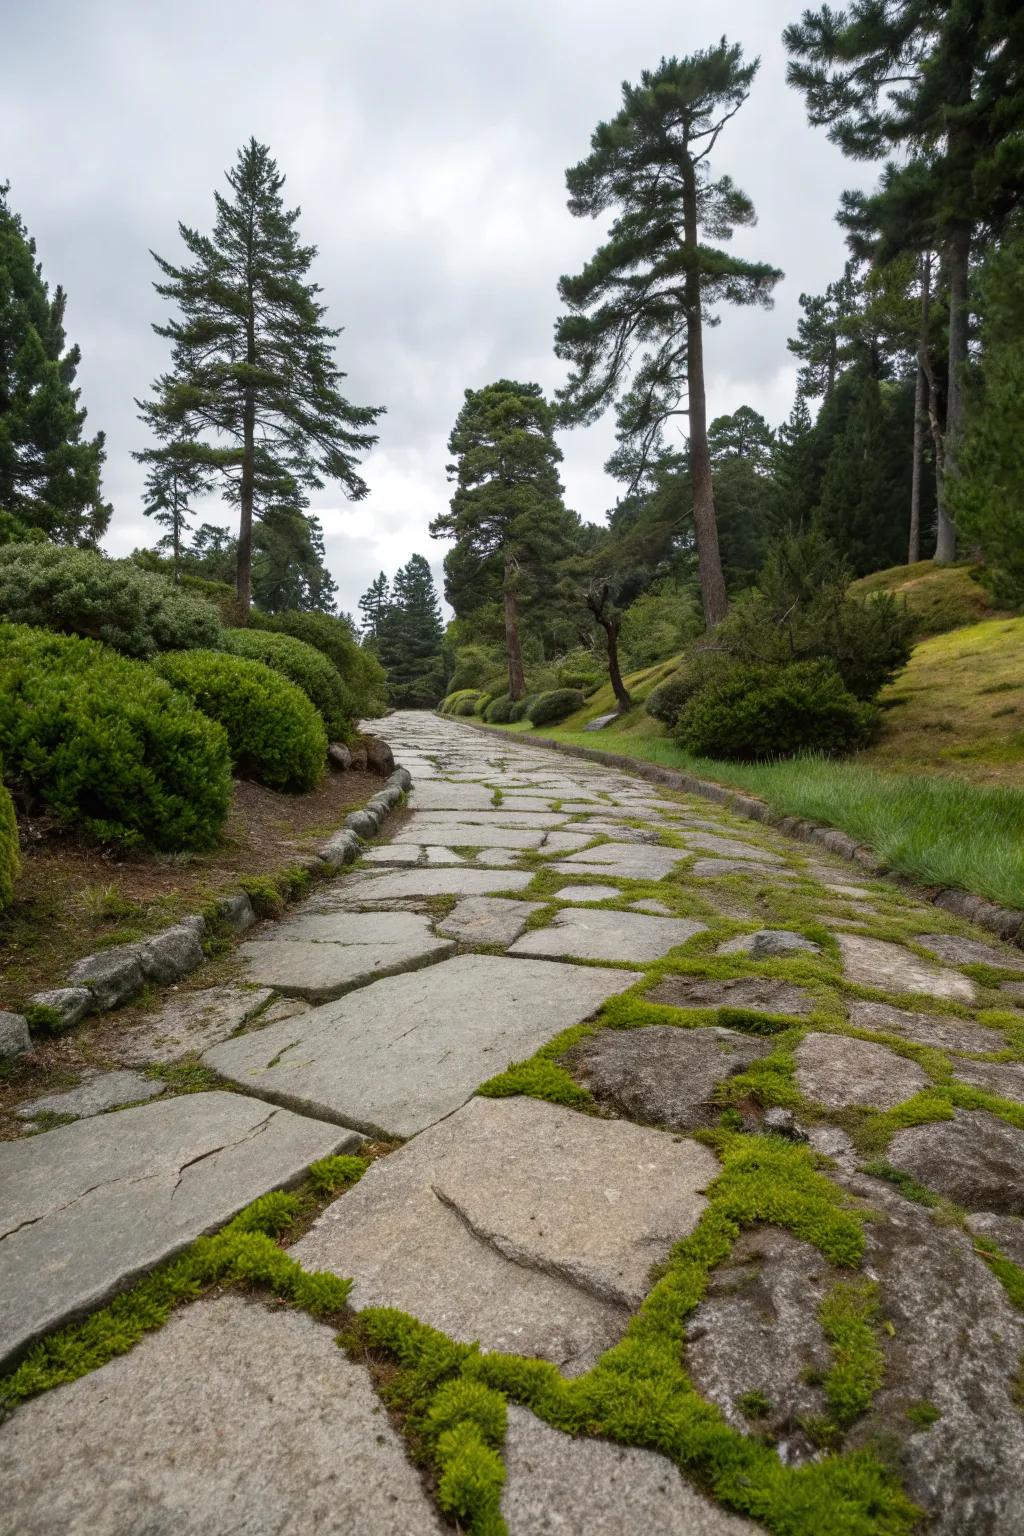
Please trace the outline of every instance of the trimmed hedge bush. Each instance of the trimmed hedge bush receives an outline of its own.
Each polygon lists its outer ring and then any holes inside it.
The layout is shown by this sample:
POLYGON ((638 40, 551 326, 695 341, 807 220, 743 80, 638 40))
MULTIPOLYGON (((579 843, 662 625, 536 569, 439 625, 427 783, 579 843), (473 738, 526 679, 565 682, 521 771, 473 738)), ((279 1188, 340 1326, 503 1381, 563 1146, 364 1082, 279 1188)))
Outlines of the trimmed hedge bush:
POLYGON ((129 660, 95 641, 0 622, 0 744, 8 779, 30 810, 41 807, 68 826, 125 847, 149 846, 170 851, 214 845, 231 799, 230 757, 225 732, 193 707, 143 663, 129 660))
POLYGON ((130 560, 113 561, 89 550, 60 548, 47 542, 25 542, 0 546, 0 616, 10 621, 101 641, 125 655, 145 659, 161 651, 220 646, 223 632, 218 613, 208 602, 179 588, 163 576, 142 569, 130 560))
POLYGON ((527 712, 527 716, 534 726, 556 723, 564 719, 582 707, 585 702, 583 691, 576 689, 563 688, 542 693, 532 701, 527 712))
POLYGON ((480 698, 485 697, 472 692, 456 699, 454 703, 448 712, 454 716, 472 716, 476 712, 476 706, 480 698))
POLYGON ((529 708, 536 700, 537 695, 527 695, 522 699, 514 702, 511 706, 509 717, 510 722, 518 722, 527 716, 529 708))
POLYGON ((14 881, 20 871, 19 837, 13 804, 8 791, 0 781, 0 913, 9 907, 13 898, 14 881))
POLYGON ((484 721, 496 723, 508 723, 512 717, 511 712, 514 706, 514 701, 506 694, 493 699, 487 706, 484 712, 484 721))
POLYGON ((676 730, 677 739, 689 752, 706 757, 752 761, 792 756, 804 751, 840 754, 868 742, 877 722, 877 710, 858 701, 845 687, 836 669, 829 662, 811 661, 776 667, 739 666, 723 677, 705 685, 682 708, 676 730))
POLYGON ((157 657, 151 666, 175 688, 188 697, 201 712, 224 727, 236 773, 276 789, 299 793, 315 786, 324 772, 327 738, 320 715, 299 688, 261 662, 223 652, 199 651, 157 657))
POLYGON ((233 654, 263 663, 301 689, 319 713, 330 740, 345 740, 354 737, 354 702, 335 667, 318 649, 288 634, 237 629, 225 634, 224 648, 233 654))
POLYGON ((351 718, 355 719, 381 716, 387 709, 388 690, 386 673, 374 651, 360 645, 344 619, 323 613, 287 611, 271 615, 253 609, 249 616, 249 629, 289 635, 315 648, 331 662, 337 671, 347 692, 351 718))

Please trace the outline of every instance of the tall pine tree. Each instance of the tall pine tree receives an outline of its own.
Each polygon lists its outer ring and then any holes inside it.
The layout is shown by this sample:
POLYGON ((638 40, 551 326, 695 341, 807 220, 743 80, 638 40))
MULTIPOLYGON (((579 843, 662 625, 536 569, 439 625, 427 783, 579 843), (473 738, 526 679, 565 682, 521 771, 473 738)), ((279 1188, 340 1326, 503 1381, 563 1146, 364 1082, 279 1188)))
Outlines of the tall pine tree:
POLYGON ((399 707, 431 707, 443 696, 444 664, 441 648, 444 633, 437 594, 429 564, 422 555, 415 554, 396 574, 392 586, 391 601, 379 633, 378 648, 381 661, 387 671, 391 699, 399 707))
POLYGON ((253 522, 268 508, 303 510, 305 489, 321 489, 327 480, 338 483, 351 499, 362 499, 368 489, 356 470, 359 455, 377 442, 372 429, 383 408, 354 406, 340 393, 341 373, 334 362, 334 342, 340 331, 326 326, 319 285, 307 279, 317 248, 300 244, 297 231, 298 209, 287 210, 282 199, 284 180, 266 146, 251 138, 227 175, 230 197, 215 193, 216 221, 211 235, 178 225, 191 262, 178 267, 154 254, 162 276, 155 291, 178 307, 179 317, 153 329, 172 344, 172 369, 154 382, 155 399, 140 409, 159 437, 178 435, 193 443, 206 466, 223 479, 227 498, 239 508, 236 590, 243 614, 248 611, 252 593, 253 522))
POLYGON ((178 581, 186 536, 190 526, 188 519, 193 500, 210 489, 211 479, 208 467, 196 454, 192 444, 175 437, 158 448, 133 456, 148 464, 143 512, 167 529, 156 545, 171 555, 174 578, 178 581))
POLYGON ((364 594, 360 598, 358 604, 361 616, 361 628, 363 640, 372 642, 379 640, 392 600, 389 582, 385 572, 381 571, 364 594))
POLYGON ((663 429, 672 418, 688 418, 690 479, 701 591, 707 627, 714 627, 728 610, 719 548, 705 404, 704 322, 718 302, 770 305, 772 289, 782 274, 768 265, 742 260, 704 242, 728 240, 736 227, 755 223, 754 206, 727 176, 713 180, 708 159, 724 127, 746 100, 758 63, 744 64, 740 47, 722 43, 682 59, 663 60, 656 71, 643 73, 639 86, 623 85, 623 107, 613 121, 600 123, 592 136, 590 156, 566 173, 572 214, 593 218, 614 207, 620 210, 606 241, 578 276, 561 278, 560 294, 568 309, 556 326, 556 353, 574 368, 560 399, 566 421, 588 423, 616 400, 621 437, 639 442, 642 456, 660 446, 663 429))
POLYGON ((80 391, 73 386, 81 355, 77 346, 67 347, 64 327, 66 295, 59 285, 51 296, 36 257, 36 248, 20 218, 7 206, 8 184, 0 184, 0 511, 15 519, 13 531, 37 529, 59 543, 93 546, 107 528, 112 507, 101 499, 101 468, 105 458, 103 433, 89 439, 82 437, 87 412, 79 405, 80 391))

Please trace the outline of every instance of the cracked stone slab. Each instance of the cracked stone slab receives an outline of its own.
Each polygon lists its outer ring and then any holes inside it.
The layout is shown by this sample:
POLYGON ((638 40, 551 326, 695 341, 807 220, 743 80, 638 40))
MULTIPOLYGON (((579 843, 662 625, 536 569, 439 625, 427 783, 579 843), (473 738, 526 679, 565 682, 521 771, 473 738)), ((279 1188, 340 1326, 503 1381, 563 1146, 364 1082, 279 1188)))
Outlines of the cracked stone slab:
POLYGON ((257 1196, 293 1182, 318 1158, 357 1146, 360 1138, 331 1126, 235 1093, 204 1091, 74 1123, 42 1135, 0 1145, 0 1295, 0 1360, 10 1357, 41 1334, 90 1309, 204 1233, 217 1229, 257 1196))
POLYGON ((924 934, 916 937, 914 941, 941 960, 955 966, 976 965, 985 965, 995 969, 1024 972, 1024 955, 1008 946, 997 947, 972 939, 949 935, 924 934))
MULTIPOLYGON (((578 903, 598 902, 611 898, 617 898, 622 894, 619 887, 597 883, 592 885, 580 884, 571 884, 563 887, 554 893, 554 900, 578 903)), ((663 908, 665 915, 670 915, 670 908, 663 908)))
POLYGON ((558 872, 576 876, 586 867, 598 872, 636 880, 660 880, 672 872, 686 856, 684 851, 655 845, 637 845, 611 843, 581 850, 550 866, 558 872))
POLYGON ((672 1026, 653 1026, 625 1031, 604 1029, 571 1050, 565 1062, 575 1077, 601 1101, 632 1119, 661 1124, 679 1132, 716 1125, 722 1109, 712 1098, 716 1084, 741 1071, 773 1049, 769 1041, 725 1028, 680 1029, 672 1026))
POLYGON ((557 1032, 590 1016, 602 1003, 639 979, 636 971, 610 971, 486 955, 463 955, 422 970, 382 980, 293 1020, 233 1038, 205 1055, 206 1064, 240 1086, 274 1101, 363 1131, 409 1137, 459 1108, 485 1079, 505 1069, 510 1060, 529 1056, 557 1032))
POLYGON ((504 849, 483 849, 474 856, 473 864, 489 868, 518 868, 518 855, 517 851, 504 849))
POLYGON ((828 1109, 837 1109, 851 1105, 890 1109, 928 1087, 931 1079, 916 1063, 877 1043, 836 1034, 810 1033, 803 1038, 795 1051, 796 1079, 802 1092, 810 1099, 828 1109))
POLYGON ((574 1437, 551 1428, 525 1409, 510 1403, 504 1453, 507 1476, 500 1507, 511 1536, 622 1536, 628 1532, 665 1536, 753 1536, 765 1528, 729 1513, 690 1486, 669 1459, 647 1450, 617 1445, 609 1441, 574 1437))
POLYGON ((688 846, 706 853, 718 855, 731 860, 741 860, 779 866, 785 862, 779 854, 766 849, 729 836, 721 836, 704 832, 693 832, 685 828, 682 834, 688 846))
POLYGON ((509 945, 522 933, 531 914, 542 909, 544 904, 491 897, 471 897, 460 902, 447 917, 437 925, 437 931, 460 943, 474 945, 509 945))
POLYGON ((511 890, 522 890, 534 879, 531 871, 497 869, 493 871, 463 866, 449 868, 419 868, 346 881, 336 897, 332 896, 330 904, 334 910, 351 909, 388 903, 399 900, 445 895, 467 896, 495 894, 511 890))
POLYGON ((696 934, 706 930, 706 924, 683 918, 663 918, 614 910, 569 908, 557 911, 550 925, 529 931, 511 947, 510 954, 540 957, 569 958, 641 963, 658 959, 696 934))
POLYGON ((521 850, 540 848, 546 832, 540 828, 533 829, 495 825, 476 822, 447 823, 413 817, 396 835, 390 846, 399 846, 410 843, 443 845, 453 847, 496 847, 521 850))
POLYGON ((455 944, 432 935, 428 917, 407 912, 355 913, 342 911, 333 913, 305 912, 284 920, 269 931, 267 939, 243 943, 239 951, 250 982, 313 1001, 326 1000, 384 977, 432 963, 454 952, 455 944))
POLYGON ((763 882, 797 878, 794 871, 790 868, 770 866, 750 860, 710 857, 696 859, 688 872, 696 879, 705 879, 736 875, 763 882))
POLYGON ((125 1063, 170 1062, 188 1054, 200 1054, 229 1036, 263 1008, 272 996, 270 988, 255 989, 238 986, 224 986, 170 997, 156 1012, 118 1036, 114 1044, 115 1054, 125 1063))
POLYGON ((18 1119, 33 1120, 45 1114, 55 1114, 86 1118, 124 1105, 147 1101, 165 1092, 166 1083, 142 1076, 139 1072, 125 1070, 87 1075, 75 1088, 18 1104, 12 1112, 18 1119))
POLYGON ((921 1125, 895 1133, 884 1156, 890 1164, 910 1174, 923 1186, 972 1211, 990 1212, 1000 1215, 1024 1216, 1024 1130, 1011 1126, 988 1111, 955 1110, 951 1120, 921 1125))
POLYGON ((545 856, 552 854, 573 854, 585 848, 593 839, 593 834, 585 831, 581 832, 570 830, 556 830, 548 833, 545 838, 540 851, 545 856))
POLYGON ((844 974, 847 980, 869 987, 901 993, 920 992, 939 998, 965 1002, 973 1002, 977 993, 974 983, 958 972, 926 962, 899 944, 838 931, 835 938, 841 952, 844 974))
POLYGON ((1002 1216, 987 1212, 980 1212, 968 1217, 966 1224, 970 1231, 995 1243, 1012 1262, 1024 1269, 1024 1219, 1010 1216, 1002 1216))
POLYGON ((6 1528, 23 1536, 157 1536, 185 1536, 198 1531, 236 1536, 411 1536, 441 1536, 443 1527, 366 1373, 338 1350, 333 1330, 296 1311, 227 1295, 183 1308, 129 1352, 88 1375, 28 1403, 5 1425, 0 1450, 6 1528))
POLYGON ((971 1052, 996 1052, 1005 1049, 1005 1039, 998 1031, 951 1016, 918 1013, 875 1001, 855 999, 848 1003, 848 1021, 859 1029, 895 1034, 909 1040, 947 1050, 971 1052))
POLYGON ((436 779, 423 782, 416 779, 409 798, 409 809, 419 813, 444 810, 449 811, 487 810, 493 809, 493 790, 479 783, 456 783, 441 779, 436 779))
POLYGON ((353 1306, 397 1306, 461 1341, 479 1340, 482 1347, 545 1357, 572 1375, 588 1367, 618 1338, 649 1285, 649 1270, 697 1223, 706 1204, 703 1191, 719 1172, 716 1157, 697 1143, 624 1123, 588 1117, 535 1099, 474 1099, 392 1155, 373 1164, 359 1185, 329 1207, 291 1252, 304 1266, 354 1277, 353 1306))
POLYGON ((807 992, 792 984, 772 978, 752 977, 731 978, 722 980, 680 976, 666 978, 645 996, 647 1001, 675 1007, 697 1009, 732 1007, 758 1012, 803 1016, 812 1012, 813 1000, 807 992))

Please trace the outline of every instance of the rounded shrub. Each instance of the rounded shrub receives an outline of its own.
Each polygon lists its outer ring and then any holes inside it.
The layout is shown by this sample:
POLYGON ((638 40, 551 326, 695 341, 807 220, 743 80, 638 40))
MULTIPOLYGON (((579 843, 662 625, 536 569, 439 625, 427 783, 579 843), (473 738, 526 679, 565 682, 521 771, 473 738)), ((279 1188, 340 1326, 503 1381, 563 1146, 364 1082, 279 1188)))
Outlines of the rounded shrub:
POLYGON ((41 807, 63 824, 125 847, 149 846, 167 851, 214 845, 231 799, 230 759, 226 734, 144 664, 127 659, 97 642, 0 622, 0 748, 8 779, 30 810, 41 807))
POLYGON ((563 688, 542 693, 533 700, 526 714, 534 726, 556 723, 564 719, 582 707, 585 702, 583 691, 576 689, 563 688))
POLYGON ((456 698, 449 711, 452 716, 472 716, 475 712, 477 702, 481 696, 474 689, 463 693, 456 698))
POLYGON ((752 761, 791 756, 807 750, 837 755, 867 743, 877 723, 877 712, 869 705, 859 702, 845 687, 836 669, 829 662, 809 661, 780 667, 740 666, 697 691, 681 709, 675 736, 689 752, 708 757, 752 761))
POLYGON ((288 611, 268 615, 254 609, 249 616, 249 628, 289 635, 315 648, 333 664, 345 687, 354 719, 376 717, 384 713, 387 708, 388 689, 386 673, 374 651, 360 644, 346 621, 338 616, 315 612, 288 611))
POLYGON ((496 696, 493 691, 480 693, 475 699, 472 712, 476 715, 482 717, 486 709, 496 696))
POLYGON ((144 659, 164 650, 218 647, 223 631, 218 612, 205 599, 180 589, 166 577, 140 568, 131 560, 111 560, 93 551, 57 547, 47 542, 24 542, 0 546, 0 618, 98 640, 127 656, 144 659))
POLYGON ((301 689, 320 715, 330 740, 344 740, 354 735, 355 705, 336 668, 321 652, 305 642, 287 634, 235 628, 225 633, 224 648, 233 654, 263 663, 301 689))
POLYGON ((151 666, 204 714, 225 728, 236 773, 276 789, 299 793, 315 786, 324 772, 327 738, 320 715, 299 688, 261 662, 223 652, 199 651, 157 657, 151 666))
POLYGON ((511 706, 509 717, 509 722, 518 722, 528 715, 528 711, 530 707, 536 699, 538 695, 527 695, 522 699, 514 702, 511 706))
POLYGON ((9 792, 0 780, 0 914, 12 903, 14 882, 20 870, 19 838, 13 803, 9 792))
POLYGON ((511 719, 511 711, 515 702, 506 694, 493 699, 487 706, 484 712, 485 721, 495 723, 508 723, 511 719))

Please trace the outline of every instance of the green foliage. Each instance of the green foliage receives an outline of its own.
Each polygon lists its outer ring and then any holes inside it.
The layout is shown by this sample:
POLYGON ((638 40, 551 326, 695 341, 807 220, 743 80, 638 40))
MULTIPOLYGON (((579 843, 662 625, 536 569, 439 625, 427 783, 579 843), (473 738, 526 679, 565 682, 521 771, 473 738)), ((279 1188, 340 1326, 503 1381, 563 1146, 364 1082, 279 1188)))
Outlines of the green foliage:
POLYGON ((536 695, 531 694, 512 703, 509 714, 509 723, 518 722, 527 716, 528 711, 536 700, 536 695))
POLYGON ((846 690, 836 670, 827 662, 799 662, 781 667, 738 666, 721 679, 706 685, 683 706, 676 727, 677 738, 687 750, 705 756, 750 761, 793 756, 806 751, 842 753, 864 744, 870 737, 877 721, 873 707, 860 703, 846 690))
POLYGON ((202 713, 225 729, 235 770, 240 776, 254 779, 273 788, 297 793, 315 787, 324 771, 327 737, 320 717, 303 692, 261 662, 210 650, 161 655, 151 664, 159 674, 189 698, 202 713))
POLYGON ((2 763, 0 763, 0 915, 13 901, 14 882, 20 870, 19 834, 11 795, 2 782, 2 763))
POLYGON ((249 616, 248 629, 287 634, 315 648, 331 661, 341 677, 347 696, 347 706, 353 719, 368 718, 381 715, 386 707, 386 676, 374 651, 359 644, 349 624, 342 618, 319 612, 284 611, 270 615, 254 609, 249 616))
POLYGON ((492 699, 483 712, 483 717, 487 722, 496 723, 509 723, 513 717, 513 711, 518 701, 513 701, 507 693, 492 699))
POLYGON ((0 748, 9 781, 29 808, 43 807, 60 822, 125 847, 146 846, 169 850, 212 846, 228 810, 231 789, 228 745, 224 732, 168 687, 146 664, 129 660, 97 642, 11 624, 0 624, 0 748))
POLYGON ((101 641, 128 656, 147 659, 159 651, 219 646, 223 629, 215 610, 200 597, 180 589, 163 576, 142 569, 132 560, 115 561, 89 550, 62 549, 48 543, 27 542, 0 546, 0 616, 12 622, 40 626, 101 641))
MULTIPOLYGON (((434 707, 443 692, 445 665, 441 649, 443 634, 439 603, 429 564, 422 555, 414 554, 395 575, 386 608, 375 617, 375 634, 378 653, 387 675, 390 697, 398 708, 434 707)), ((372 587, 365 600, 372 604, 377 600, 372 587)))
POLYGON ((906 1409, 906 1416, 917 1429, 924 1430, 930 1427, 940 1420, 942 1416, 941 1412, 933 1402, 927 1399, 920 1399, 909 1403, 906 1409))
POLYGON ((92 544, 106 531, 112 507, 101 499, 101 468, 105 458, 103 433, 83 439, 86 414, 74 382, 80 359, 78 347, 67 347, 64 326, 66 295, 59 285, 51 296, 22 220, 7 206, 8 185, 0 183, 0 510, 21 529, 37 530, 64 544, 92 544))
POLYGON ((528 717, 534 726, 556 723, 582 708, 585 702, 584 694, 578 689, 562 688, 540 694, 529 706, 528 717))
POLYGON ((480 644, 470 643, 458 647, 455 652, 455 664, 449 684, 449 696, 469 690, 481 690, 496 678, 502 676, 505 670, 503 659, 497 648, 480 644))
POLYGON ((49 1005, 41 1004, 31 1004, 23 1012, 32 1035, 56 1036, 65 1032, 68 1026, 59 1010, 49 1005))
POLYGON ((706 666, 702 666, 699 652, 691 654, 681 666, 650 692, 645 702, 646 713, 670 727, 674 727, 683 708, 700 688, 710 681, 711 675, 706 666))
POLYGON ((303 692, 320 715, 329 739, 343 741, 353 734, 351 704, 337 670, 318 649, 291 635, 246 629, 237 629, 226 632, 223 648, 235 655, 261 662, 291 682, 303 692))
POLYGON ((872 1397, 882 1384, 884 1372, 884 1359, 877 1337, 879 1310, 879 1289, 876 1283, 868 1280, 838 1282, 820 1304, 819 1317, 823 1331, 833 1350, 833 1363, 826 1375, 823 1384, 832 1422, 839 1431, 847 1430, 870 1406, 872 1397))

